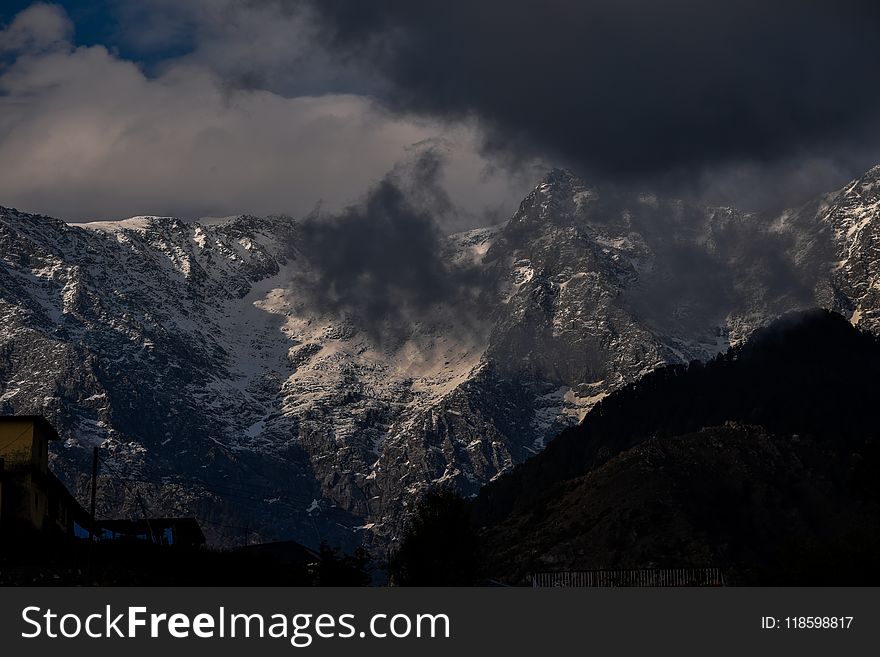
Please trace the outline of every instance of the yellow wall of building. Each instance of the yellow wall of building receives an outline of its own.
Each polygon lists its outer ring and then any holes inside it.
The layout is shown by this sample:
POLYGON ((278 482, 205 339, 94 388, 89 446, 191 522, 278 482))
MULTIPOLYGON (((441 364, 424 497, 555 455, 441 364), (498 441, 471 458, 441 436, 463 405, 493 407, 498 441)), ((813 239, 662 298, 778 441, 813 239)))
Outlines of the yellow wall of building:
POLYGON ((48 438, 35 422, 25 419, 18 421, 6 421, 0 424, 0 457, 4 462, 4 512, 15 518, 26 522, 36 529, 41 528, 47 515, 49 502, 46 487, 35 480, 34 472, 46 474, 48 470, 48 438))
POLYGON ((7 468, 16 465, 24 465, 33 460, 34 423, 29 421, 16 421, 0 423, 0 455, 4 460, 7 468))
POLYGON ((0 458, 4 459, 6 470, 18 466, 33 465, 43 472, 48 472, 48 438, 34 422, 29 420, 7 421, 0 424, 0 458))

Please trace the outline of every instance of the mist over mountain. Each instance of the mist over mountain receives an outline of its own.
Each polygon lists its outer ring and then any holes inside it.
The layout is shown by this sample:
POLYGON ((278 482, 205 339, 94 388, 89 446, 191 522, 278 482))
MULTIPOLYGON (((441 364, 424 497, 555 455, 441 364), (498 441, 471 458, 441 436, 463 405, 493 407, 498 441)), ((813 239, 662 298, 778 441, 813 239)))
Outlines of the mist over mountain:
POLYGON ((243 526, 254 539, 292 538, 307 544, 385 544, 396 539, 412 506, 430 486, 447 485, 467 496, 537 453, 562 430, 581 421, 602 399, 664 365, 711 359, 788 311, 818 306, 837 311, 861 328, 877 332, 880 167, 832 194, 817 190, 814 203, 769 216, 695 205, 634 189, 595 187, 564 170, 552 170, 505 223, 445 237, 429 219, 445 201, 431 192, 431 161, 426 159, 423 184, 414 187, 392 176, 381 181, 359 204, 329 216, 304 218, 240 216, 192 223, 158 216, 78 225, 10 209, 0 209, 0 413, 44 413, 65 439, 53 452, 54 469, 82 496, 86 489, 90 448, 97 443, 110 465, 101 475, 98 498, 100 515, 139 515, 142 501, 156 514, 198 516, 214 543, 240 543, 243 526))

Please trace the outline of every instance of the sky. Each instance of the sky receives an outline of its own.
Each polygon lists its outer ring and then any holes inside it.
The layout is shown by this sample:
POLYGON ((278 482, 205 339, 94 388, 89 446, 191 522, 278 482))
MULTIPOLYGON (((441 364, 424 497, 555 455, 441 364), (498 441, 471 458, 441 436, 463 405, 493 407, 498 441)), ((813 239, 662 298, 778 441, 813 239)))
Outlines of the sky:
POLYGON ((155 213, 190 218, 241 213, 307 215, 317 208, 336 216, 372 197, 391 173, 418 167, 428 153, 437 166, 433 180, 452 204, 437 217, 444 232, 491 223, 508 216, 549 166, 568 167, 595 184, 626 184, 702 202, 755 209, 794 204, 843 184, 880 160, 880 87, 875 80, 880 60, 880 5, 866 0, 788 0, 723 3, 688 0, 419 0, 101 0, 42 3, 6 0, 0 8, 0 204, 80 222, 155 213))
POLYGON ((199 0, 183 3, 161 0, 109 3, 4 3, 0 20, 0 159, 4 164, 0 182, 0 205, 77 221, 115 219, 144 214, 180 216, 186 218, 226 216, 239 213, 307 215, 317 207, 331 214, 362 198, 390 172, 430 151, 446 162, 440 177, 458 209, 444 218, 446 232, 495 222, 512 211, 539 174, 532 171, 503 171, 482 152, 474 125, 392 112, 365 89, 361 76, 323 52, 303 18, 279 4, 199 0))

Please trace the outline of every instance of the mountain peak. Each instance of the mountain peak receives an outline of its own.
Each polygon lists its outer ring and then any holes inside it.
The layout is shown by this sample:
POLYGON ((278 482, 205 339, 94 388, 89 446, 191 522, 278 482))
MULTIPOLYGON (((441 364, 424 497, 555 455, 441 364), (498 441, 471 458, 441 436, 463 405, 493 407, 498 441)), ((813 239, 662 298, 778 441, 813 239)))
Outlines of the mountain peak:
POLYGON ((540 182, 522 202, 518 210, 508 224, 512 226, 553 224, 563 221, 580 212, 584 204, 599 197, 595 190, 587 187, 579 177, 568 169, 554 168, 547 172, 540 182))
POLYGON ((875 202, 880 194, 880 165, 875 165, 860 176, 854 179, 848 183, 836 194, 839 199, 847 203, 856 203, 860 206, 866 202, 875 202))
POLYGON ((588 198, 596 198, 598 195, 595 189, 588 186, 584 181, 571 170, 562 168, 555 168, 550 170, 536 187, 533 193, 541 197, 560 203, 567 204, 573 202, 578 205, 588 198))
POLYGON ((579 177, 572 171, 566 168, 551 168, 545 175, 539 184, 539 188, 542 185, 558 185, 583 184, 579 177))
POLYGON ((863 178, 869 178, 876 179, 880 178, 880 163, 872 167, 864 174, 863 178))
POLYGON ((130 217, 122 220, 83 222, 70 222, 69 225, 87 229, 114 232, 122 230, 129 230, 144 231, 155 225, 175 224, 180 221, 173 217, 146 215, 130 217))
POLYGON ((547 172, 535 189, 536 193, 552 196, 569 197, 588 189, 586 183, 571 170, 562 168, 554 168, 547 172))

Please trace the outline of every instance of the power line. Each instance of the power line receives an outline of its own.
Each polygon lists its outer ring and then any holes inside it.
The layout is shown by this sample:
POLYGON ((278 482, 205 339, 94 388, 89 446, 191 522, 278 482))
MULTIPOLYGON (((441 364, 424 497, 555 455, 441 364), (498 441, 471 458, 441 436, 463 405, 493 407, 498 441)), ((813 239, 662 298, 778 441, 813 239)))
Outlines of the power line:
POLYGON ((16 442, 20 438, 32 428, 29 426, 16 436, 16 437, 0 446, 0 450, 2 450, 16 442))
MULTIPOLYGON (((99 457, 113 477, 127 490, 135 495, 151 534, 153 534, 145 504, 139 488, 128 484, 147 484, 151 486, 174 485, 185 487, 190 486, 207 493, 212 493, 226 499, 231 499, 250 502, 248 506, 252 509, 261 508, 267 506, 266 498, 252 496, 262 491, 271 495, 285 494, 277 489, 242 482, 230 483, 217 483, 207 482, 197 479, 180 479, 164 482, 134 477, 123 477, 104 457, 99 457)), ((296 512, 303 512, 305 502, 301 499, 296 503, 284 499, 278 498, 267 504, 276 504, 296 512)), ((232 530, 250 532, 250 526, 240 526, 199 518, 199 522, 232 530)), ((313 527, 320 539, 321 534, 314 522, 311 518, 313 527)))
MULTIPOLYGON (((184 487, 188 485, 196 487, 202 491, 230 498, 261 503, 266 503, 266 498, 258 496, 259 491, 275 495, 288 495, 283 491, 267 487, 263 488, 253 486, 250 490, 236 485, 205 482, 199 479, 179 480, 168 482, 159 482, 155 480, 132 477, 120 478, 120 481, 152 485, 150 486, 173 485, 184 487)), ((303 510, 301 505, 304 504, 304 498, 300 498, 293 502, 283 499, 274 500, 268 504, 278 504, 296 510, 303 510)))
POLYGON ((129 489, 134 495, 142 512, 143 520, 146 522, 152 543, 157 543, 157 538, 150 519, 150 513, 148 513, 146 504, 139 488, 133 490, 128 488, 126 479, 122 477, 110 463, 99 455, 101 461, 115 478, 122 483, 123 487, 129 489))

